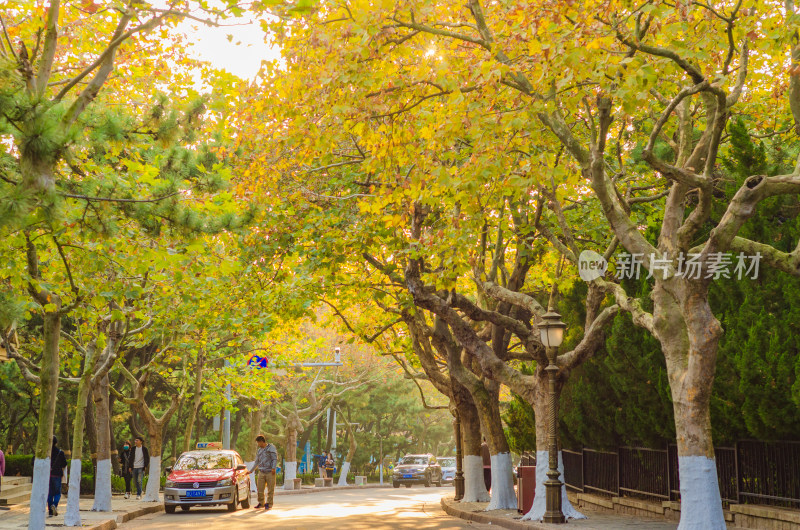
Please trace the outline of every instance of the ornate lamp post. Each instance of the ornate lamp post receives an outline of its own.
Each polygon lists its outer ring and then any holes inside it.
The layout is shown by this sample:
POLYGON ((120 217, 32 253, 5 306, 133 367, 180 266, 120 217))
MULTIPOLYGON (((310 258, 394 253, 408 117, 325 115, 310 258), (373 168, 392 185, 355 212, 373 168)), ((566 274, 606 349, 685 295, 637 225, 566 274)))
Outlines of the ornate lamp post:
POLYGON ((559 479, 558 462, 557 421, 557 406, 556 379, 558 368, 555 363, 558 348, 562 342, 566 324, 560 320, 561 315, 557 313, 551 308, 542 317, 542 322, 539 326, 541 341, 545 347, 549 363, 545 369, 548 375, 549 385, 548 441, 549 469, 547 473, 548 479, 545 483, 546 493, 546 511, 543 519, 544 523, 566 523, 562 510, 562 500, 561 496, 562 484, 559 479))
POLYGON ((454 480, 455 492, 455 496, 454 500, 459 501, 464 498, 463 457, 460 416, 456 410, 454 425, 456 441, 456 472, 454 480))

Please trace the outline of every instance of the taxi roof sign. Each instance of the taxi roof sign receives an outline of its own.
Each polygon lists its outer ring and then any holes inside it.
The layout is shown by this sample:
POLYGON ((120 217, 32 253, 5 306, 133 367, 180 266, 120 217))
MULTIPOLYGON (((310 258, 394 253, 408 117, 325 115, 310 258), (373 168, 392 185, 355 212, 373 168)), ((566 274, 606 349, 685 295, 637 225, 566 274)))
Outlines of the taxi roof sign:
POLYGON ((220 442, 200 442, 196 444, 196 449, 222 449, 222 443, 220 442))

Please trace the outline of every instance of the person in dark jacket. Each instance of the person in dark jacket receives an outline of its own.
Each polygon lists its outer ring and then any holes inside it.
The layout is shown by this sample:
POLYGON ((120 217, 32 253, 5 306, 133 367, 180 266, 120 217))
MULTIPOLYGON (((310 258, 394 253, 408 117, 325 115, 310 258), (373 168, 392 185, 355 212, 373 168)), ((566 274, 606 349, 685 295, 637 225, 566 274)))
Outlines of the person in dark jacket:
POLYGON ((129 441, 124 441, 122 449, 120 453, 120 463, 122 476, 125 482, 125 497, 126 499, 130 498, 131 492, 131 482, 133 470, 133 452, 129 441))
POLYGON ((137 499, 141 499, 142 491, 143 479, 149 467, 149 453, 147 448, 143 444, 143 439, 138 435, 134 440, 135 446, 132 450, 132 473, 137 490, 137 499))
POLYGON ((61 495, 61 485, 67 463, 66 457, 63 451, 57 445, 57 439, 54 435, 51 450, 51 465, 48 498, 47 500, 49 516, 53 516, 58 515, 57 508, 61 495))

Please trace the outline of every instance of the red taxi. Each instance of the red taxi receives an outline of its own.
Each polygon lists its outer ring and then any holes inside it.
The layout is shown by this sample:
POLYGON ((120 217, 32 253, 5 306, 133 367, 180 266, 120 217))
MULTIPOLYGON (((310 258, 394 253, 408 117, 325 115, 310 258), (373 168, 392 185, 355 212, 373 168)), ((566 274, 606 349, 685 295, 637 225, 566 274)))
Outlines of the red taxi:
POLYGON ((174 466, 166 468, 168 475, 164 490, 164 505, 166 513, 174 513, 178 506, 186 512, 193 506, 227 505, 228 511, 235 511, 241 503, 242 508, 250 508, 250 490, 249 473, 241 457, 236 451, 219 449, 220 443, 200 443, 197 450, 186 452, 180 455, 174 466))

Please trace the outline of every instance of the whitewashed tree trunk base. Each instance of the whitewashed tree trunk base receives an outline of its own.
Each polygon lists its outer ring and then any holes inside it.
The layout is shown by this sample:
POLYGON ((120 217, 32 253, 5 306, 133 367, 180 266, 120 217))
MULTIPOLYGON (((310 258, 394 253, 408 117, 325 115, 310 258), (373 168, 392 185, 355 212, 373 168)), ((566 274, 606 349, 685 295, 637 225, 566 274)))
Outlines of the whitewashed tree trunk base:
POLYGON ((142 500, 146 502, 160 502, 160 497, 159 493, 160 485, 161 463, 161 456, 150 456, 148 481, 144 497, 142 500))
POLYGON ((349 472, 350 466, 350 462, 344 462, 341 471, 339 479, 337 485, 340 486, 344 486, 348 485, 347 482, 347 475, 349 472))
POLYGON ((80 484, 82 463, 80 459, 74 459, 70 461, 69 474, 69 484, 66 510, 64 520, 65 526, 82 526, 82 522, 80 514, 79 497, 80 499, 80 484))
POLYGON ((517 509, 517 500, 513 482, 513 468, 510 453, 502 453, 491 456, 491 499, 486 511, 502 509, 517 509))
POLYGON ((475 455, 466 455, 463 461, 463 469, 465 482, 463 502, 486 502, 490 501, 490 496, 485 486, 483 470, 483 460, 481 456, 475 455))
POLYGON ((716 461, 703 456, 678 456, 681 498, 681 515, 678 530, 725 530, 726 526, 722 509, 722 505, 717 476, 716 461))
MULTIPOLYGON (((250 491, 254 493, 257 492, 256 480, 256 476, 255 473, 250 473, 249 478, 250 476, 250 491)), ((256 461, 251 461, 249 462, 245 462, 246 467, 247 465, 248 470, 252 468, 255 462, 256 461)))
POLYGON ((33 475, 33 483, 30 504, 30 508, 28 530, 44 530, 47 505, 47 500, 49 489, 50 465, 50 457, 43 459, 36 458, 34 462, 33 475))
POLYGON ((107 512, 112 511, 111 499, 112 495, 111 484, 111 459, 105 459, 97 462, 96 467, 96 475, 94 501, 92 511, 107 512))
MULTIPOLYGON (((544 482, 548 479, 546 474, 549 469, 549 455, 548 451, 537 451, 536 480, 535 498, 530 511, 523 516, 522 520, 528 520, 541 521, 546 511, 546 495, 544 482)), ((567 519, 587 519, 585 515, 577 511, 571 504, 567 496, 566 487, 563 480, 563 462, 561 450, 558 454, 558 469, 561 475, 562 485, 562 512, 567 519)))
POLYGON ((296 478, 297 462, 289 462, 287 460, 284 464, 285 468, 284 479, 284 489, 289 490, 294 489, 294 479, 296 478))

